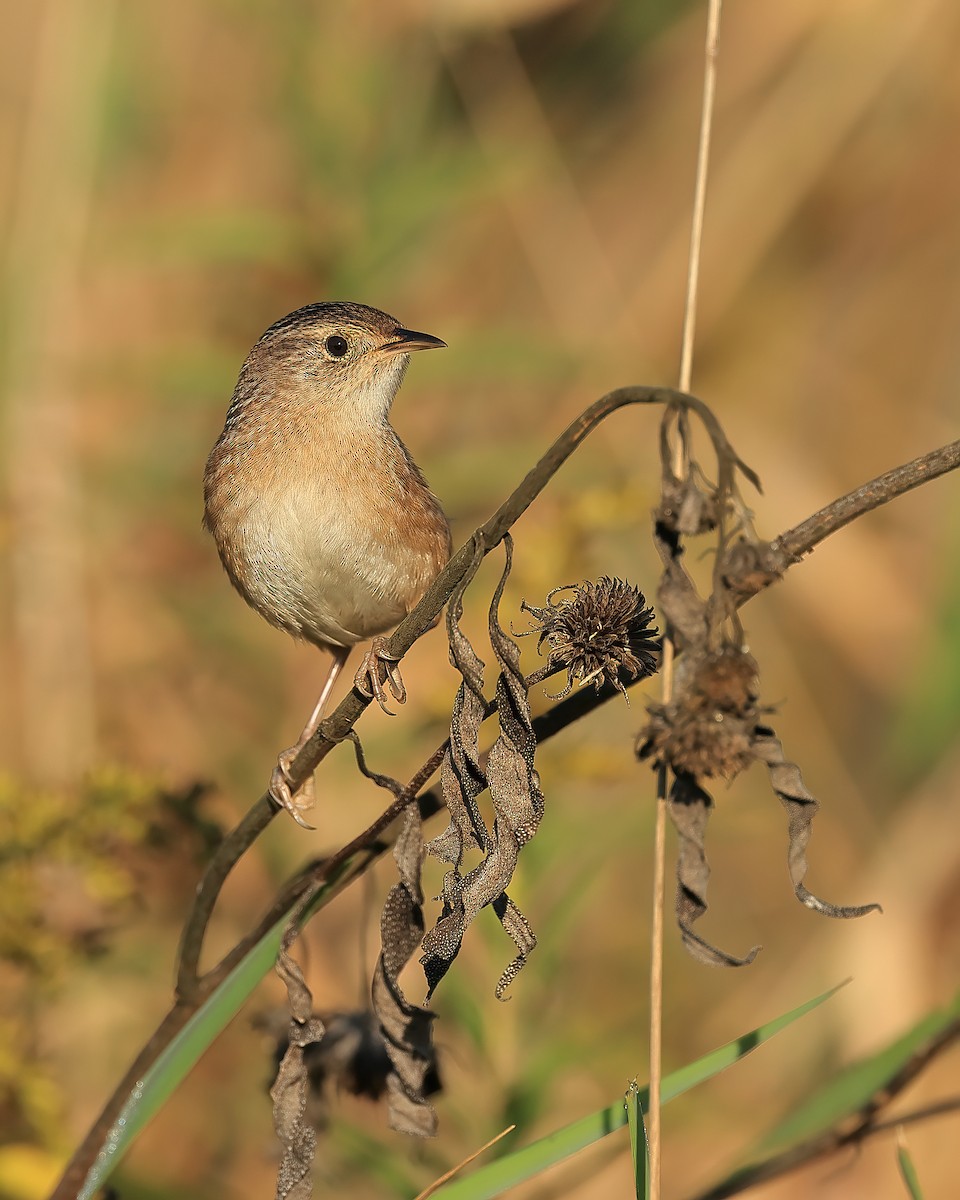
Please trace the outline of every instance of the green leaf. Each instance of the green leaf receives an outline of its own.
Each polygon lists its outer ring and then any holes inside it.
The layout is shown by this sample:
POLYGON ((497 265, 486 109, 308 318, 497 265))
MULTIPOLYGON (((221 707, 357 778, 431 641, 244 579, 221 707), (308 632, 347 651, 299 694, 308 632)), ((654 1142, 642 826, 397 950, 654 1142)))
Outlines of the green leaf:
MULTIPOLYGON (((236 1015, 262 979, 274 966, 289 916, 285 915, 273 925, 224 979, 163 1050, 128 1097, 117 1119, 105 1138, 95 1162, 78 1194, 78 1200, 90 1200, 114 1171, 138 1134, 160 1109, 215 1039, 236 1015)), ((300 918, 301 925, 321 907, 330 901, 365 864, 369 854, 362 853, 342 864, 340 871, 323 886, 300 918)))
POLYGON ((795 1107, 787 1118, 762 1140, 760 1151, 770 1151, 803 1140, 831 1128, 846 1117, 860 1110, 874 1096, 911 1060, 917 1051, 960 1017, 960 992, 949 1006, 925 1017, 902 1037, 872 1056, 849 1066, 806 1102, 795 1107))
MULTIPOLYGON (((447 1200, 487 1200, 532 1177, 627 1124, 628 1116, 622 1097, 608 1107, 576 1121, 462 1179, 456 1180, 438 1190, 435 1195, 447 1200)), ((723 1046, 664 1078, 661 1087, 662 1104, 718 1074, 833 995, 843 984, 723 1046)), ((637 1091, 637 1102, 644 1107, 649 1106, 649 1088, 644 1088, 637 1091)))
POLYGON ((902 1138, 902 1129, 897 1152, 898 1165, 909 1194, 912 1200, 923 1200, 923 1195, 912 1159, 902 1138))
POLYGON ((629 1130, 632 1161, 634 1169, 635 1193, 637 1200, 646 1200, 649 1190, 649 1151, 645 1125, 640 1099, 640 1090, 635 1078, 629 1086, 624 1098, 629 1130))
POLYGON ((90 1200, 114 1170, 134 1139, 172 1094, 216 1037, 237 1014, 262 978, 273 967, 286 923, 285 918, 270 930, 193 1016, 160 1055, 131 1094, 106 1138, 96 1161, 79 1193, 79 1200, 90 1200))
POLYGON ((764 1169, 784 1152, 789 1153, 805 1143, 812 1142, 856 1113, 865 1111, 877 1095, 881 1095, 917 1054, 923 1054, 954 1029, 960 1019, 960 992, 949 1006, 922 1019, 905 1035, 873 1056, 854 1064, 817 1091, 805 1103, 795 1106, 787 1118, 763 1139, 751 1163, 736 1170, 714 1185, 710 1192, 719 1194, 753 1179, 766 1177, 764 1169))

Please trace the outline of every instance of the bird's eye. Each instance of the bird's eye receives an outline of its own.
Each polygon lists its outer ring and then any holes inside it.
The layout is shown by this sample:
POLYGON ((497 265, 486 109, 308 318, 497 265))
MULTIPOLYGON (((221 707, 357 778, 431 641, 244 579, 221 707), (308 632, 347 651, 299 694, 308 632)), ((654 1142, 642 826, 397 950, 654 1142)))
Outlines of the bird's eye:
POLYGON ((325 340, 324 345, 328 353, 335 358, 340 358, 347 354, 349 347, 347 340, 343 337, 339 335, 331 335, 325 340))

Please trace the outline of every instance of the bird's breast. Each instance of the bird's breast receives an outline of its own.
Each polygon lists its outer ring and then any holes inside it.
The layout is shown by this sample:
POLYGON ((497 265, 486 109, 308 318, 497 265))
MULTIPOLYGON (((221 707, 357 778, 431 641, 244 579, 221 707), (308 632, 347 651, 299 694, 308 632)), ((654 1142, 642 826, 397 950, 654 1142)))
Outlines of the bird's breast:
POLYGON ((449 526, 441 508, 399 440, 389 427, 376 437, 339 431, 334 439, 325 439, 320 453, 315 439, 303 439, 280 456, 257 462, 257 454, 230 453, 231 463, 216 463, 216 449, 207 471, 207 518, 228 574, 249 603, 270 622, 315 643, 348 646, 388 631, 407 614, 442 568, 450 553, 449 526))

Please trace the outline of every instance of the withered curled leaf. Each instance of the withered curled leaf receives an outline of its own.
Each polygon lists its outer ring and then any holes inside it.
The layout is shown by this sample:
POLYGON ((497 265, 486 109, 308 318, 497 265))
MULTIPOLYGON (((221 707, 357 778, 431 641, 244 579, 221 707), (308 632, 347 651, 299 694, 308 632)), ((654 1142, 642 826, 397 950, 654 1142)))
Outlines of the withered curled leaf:
POLYGON ((677 918, 684 944, 696 958, 713 965, 741 966, 753 961, 759 946, 742 960, 717 949, 692 932, 690 925, 706 912, 706 887, 709 874, 704 848, 705 827, 713 802, 701 781, 715 777, 733 778, 756 760, 766 764, 773 788, 786 809, 789 817, 789 872, 797 898, 808 907, 827 916, 853 919, 880 907, 875 905, 840 907, 821 900, 806 889, 802 882, 807 869, 805 852, 818 802, 805 788, 798 766, 784 759, 781 744, 770 727, 761 723, 756 661, 743 650, 730 644, 714 654, 695 644, 689 647, 678 664, 676 692, 670 703, 649 706, 649 722, 638 737, 637 757, 650 759, 674 778, 668 798, 668 809, 679 836, 677 918))
POLYGON ((490 838, 476 801, 487 785, 485 774, 479 762, 479 731, 487 708, 483 690, 484 664, 460 628, 464 591, 473 578, 483 557, 478 546, 472 566, 452 597, 447 610, 446 622, 451 663, 460 674, 461 680, 452 709, 449 746, 441 765, 441 790, 449 818, 448 827, 428 844, 427 851, 444 861, 456 864, 467 849, 489 847, 490 838))
POLYGON ((436 1072, 436 1058, 432 1040, 433 1012, 408 1001, 399 984, 399 975, 419 945, 424 930, 423 897, 420 879, 423 850, 421 820, 418 808, 413 804, 404 812, 402 829, 394 850, 400 878, 389 893, 381 915, 381 951, 374 973, 372 988, 372 1001, 392 1069, 387 1077, 391 1126, 399 1132, 426 1137, 435 1135, 437 1123, 436 1113, 426 1098, 428 1093, 437 1089, 430 1084, 436 1072))
POLYGON ((717 948, 693 931, 691 927, 707 910, 706 893, 710 870, 705 855, 704 838, 713 800, 691 775, 682 773, 675 777, 668 799, 668 811, 678 835, 676 914, 684 945, 693 956, 707 965, 737 967, 750 964, 761 949, 754 946, 745 957, 739 958, 717 948))
POLYGON ((711 532, 723 525, 728 515, 734 511, 747 515, 737 487, 737 473, 742 474, 758 491, 762 490, 758 476, 735 452, 714 413, 702 402, 688 398, 668 404, 660 427, 661 501, 655 515, 655 521, 661 532, 677 539, 711 532), (691 454, 690 412, 698 416, 712 444, 717 464, 717 483, 712 484, 691 454), (678 440, 679 456, 671 441, 672 427, 678 440), (684 464, 680 476, 674 470, 678 459, 684 464))
POLYGON ((512 555, 512 539, 506 545, 507 565, 491 604, 489 620, 490 639, 500 666, 496 695, 500 734, 489 752, 487 775, 495 815, 494 842, 507 850, 501 854, 500 882, 503 886, 499 894, 491 898, 492 906, 505 931, 515 944, 518 954, 501 975, 496 988, 497 997, 502 998, 536 944, 536 938, 526 919, 503 889, 512 877, 520 850, 535 836, 544 812, 544 800, 535 763, 536 739, 533 729, 527 687, 521 667, 519 649, 499 623, 498 610, 512 555))
MULTIPOLYGON (((444 799, 451 817, 447 830, 427 845, 427 850, 452 866, 443 879, 441 915, 423 940, 421 960, 431 995, 458 953, 467 927, 484 907, 491 904, 519 952, 498 983, 496 995, 501 996, 536 943, 531 928, 504 891, 512 878, 520 849, 535 833, 544 808, 533 759, 535 745, 525 684, 516 647, 499 624, 497 610, 512 563, 512 539, 504 539, 506 555, 505 568, 492 599, 489 623, 491 642, 501 669, 496 689, 501 732, 489 754, 487 775, 494 812, 494 831, 488 830, 476 805, 478 777, 463 764, 479 764, 478 738, 482 714, 482 665, 475 671, 475 651, 466 657, 473 673, 469 679, 465 674, 458 698, 467 692, 480 697, 479 706, 470 710, 470 721, 465 720, 466 702, 455 707, 448 751, 441 772, 444 799), (463 872, 464 855, 470 848, 481 848, 484 857, 474 868, 463 872)), ((466 641, 457 627, 457 638, 466 641)))
POLYGON ((324 1038, 324 1023, 312 1015, 312 997, 300 967, 291 954, 291 948, 298 934, 299 912, 295 911, 285 930, 275 969, 286 986, 291 1019, 287 1034, 287 1046, 270 1092, 274 1107, 274 1125, 282 1147, 282 1156, 278 1171, 275 1200, 308 1200, 312 1193, 310 1174, 316 1149, 317 1134, 312 1124, 307 1118, 309 1081, 305 1060, 305 1048, 324 1038))
MULTIPOLYGON (((436 1058, 432 1040, 433 1012, 410 1002, 399 985, 399 975, 421 943, 425 926, 421 874, 424 853, 422 825, 418 808, 409 806, 394 851, 400 878, 388 895, 381 916, 381 952, 373 977, 372 1000, 392 1068, 387 1080, 390 1102, 390 1121, 393 1129, 420 1136, 431 1136, 436 1132, 437 1115, 426 1097, 435 1090, 436 1058)), ((437 839, 446 848, 466 841, 472 845, 484 844, 485 830, 474 800, 487 784, 478 762, 477 739, 485 708, 482 686, 483 665, 459 627, 464 593, 483 559, 480 545, 476 545, 472 563, 450 600, 446 620, 451 659, 462 675, 451 720, 451 744, 442 764, 443 793, 451 816, 449 829, 437 839)))
POLYGON ((679 552, 674 556, 675 546, 659 527, 655 530, 655 542, 664 562, 664 568, 657 590, 657 602, 660 614, 667 624, 678 652, 700 648, 706 650, 710 635, 712 614, 703 600, 698 594, 691 578, 683 565, 679 552))
POLYGON ((788 868, 797 898, 807 907, 826 916, 843 919, 857 918, 873 911, 883 911, 877 902, 858 906, 836 906, 815 896, 802 884, 808 867, 805 852, 811 831, 811 822, 819 808, 819 803, 804 785, 799 768, 796 764, 785 759, 782 746, 773 729, 759 724, 754 730, 753 749, 755 756, 767 766, 771 785, 787 812, 789 841, 788 856, 788 868))

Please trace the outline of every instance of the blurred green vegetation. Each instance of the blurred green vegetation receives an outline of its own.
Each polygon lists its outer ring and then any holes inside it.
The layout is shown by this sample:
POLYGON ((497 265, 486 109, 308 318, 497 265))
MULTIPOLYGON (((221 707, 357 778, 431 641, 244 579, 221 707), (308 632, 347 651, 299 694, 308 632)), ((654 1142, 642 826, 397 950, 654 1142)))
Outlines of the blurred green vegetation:
MULTIPOLYGON (((157 793, 213 781, 204 815, 226 826, 245 812, 312 703, 324 663, 261 622, 232 594, 200 523, 200 476, 244 354, 270 321, 307 301, 337 297, 367 301, 447 340, 450 350, 413 363, 393 419, 453 517, 458 541, 489 515, 568 420, 602 392, 625 383, 675 383, 700 97, 704 8, 692 3, 445 0, 437 6, 214 0, 187 6, 91 0, 6 1, 0 52, 0 223, 2 230, 0 641, 4 944, 20 948, 0 965, 0 1105, 19 1114, 0 1136, 0 1196, 34 1200, 44 1189, 165 1007, 176 939, 196 881, 195 844, 152 855, 144 846, 157 793), (61 867, 67 844, 83 887, 111 916, 94 957, 58 932, 47 905, 70 901, 61 867), (74 813, 59 831, 46 823, 52 809, 74 813)), ((956 4, 726 3, 694 381, 766 488, 755 504, 759 529, 771 537, 866 478, 955 436, 960 185, 956 4)), ((758 1110, 782 1111, 832 1068, 879 1045, 954 991, 960 955, 956 482, 947 478, 839 534, 743 613, 783 744, 823 803, 809 851, 812 888, 841 904, 881 900, 886 916, 837 927, 796 906, 787 883, 782 816, 759 775, 719 793, 708 844, 713 870, 708 936, 733 950, 766 946, 749 971, 711 974, 668 945, 665 1065, 681 1064, 847 973, 857 977, 823 1022, 822 1042, 779 1048, 677 1103, 666 1118, 665 1172, 673 1195, 700 1188, 754 1142, 758 1110)), ((386 1131, 382 1111, 343 1096, 322 1141, 319 1191, 406 1196, 518 1117, 531 1139, 601 1104, 644 1068, 652 778, 631 755, 644 698, 610 706, 542 750, 547 819, 520 866, 516 895, 541 941, 505 1006, 491 992, 509 954, 497 922, 480 920, 437 998, 444 1092, 437 1143, 414 1147, 386 1131)), ((557 585, 614 573, 652 592, 659 567, 646 532, 659 485, 654 417, 625 412, 592 437, 520 523, 504 618, 557 585)), ((270 1052, 242 1014, 129 1156, 119 1187, 124 1197, 269 1195, 275 1163, 266 1093, 270 1052)), ((297 864, 353 835, 383 804, 342 750, 318 778, 320 833, 276 824, 227 888, 213 934, 216 949, 238 938, 297 864)), ((456 682, 439 632, 418 644, 404 669, 411 700, 396 723, 370 712, 360 728, 372 767, 405 776, 441 738, 456 682)), ((372 895, 350 891, 306 933, 309 981, 322 1007, 352 1006, 375 951, 378 903, 393 879, 384 863, 372 895)), ((521 1195, 607 1196, 631 1186, 629 1156, 599 1148, 521 1195)), ((930 1195, 954 1180, 948 1139, 918 1127, 909 1146, 930 1195)), ((856 1164, 856 1189, 880 1200, 902 1194, 888 1146, 877 1144, 856 1164)), ((464 624, 481 641, 493 566, 480 576, 464 624)), ((809 1196, 808 1179, 770 1186, 764 1197, 809 1196)), ((819 1195, 850 1195, 847 1178, 814 1181, 819 1195)), ((252 1007, 276 1005, 281 989, 270 980, 252 1007)))

